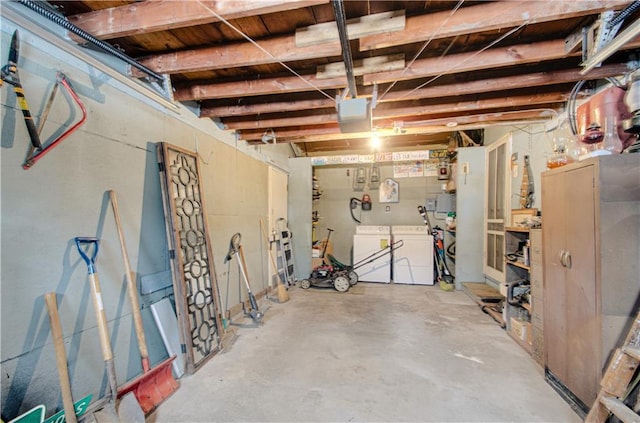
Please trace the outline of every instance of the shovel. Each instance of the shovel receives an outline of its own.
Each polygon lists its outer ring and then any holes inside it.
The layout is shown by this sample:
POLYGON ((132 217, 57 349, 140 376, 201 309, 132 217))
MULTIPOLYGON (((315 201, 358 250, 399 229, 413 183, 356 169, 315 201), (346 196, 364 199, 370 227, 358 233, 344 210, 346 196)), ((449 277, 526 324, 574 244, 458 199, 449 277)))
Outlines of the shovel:
POLYGON ((111 190, 109 193, 118 232, 125 270, 128 294, 131 304, 134 323, 141 360, 143 374, 122 386, 118 392, 118 396, 133 392, 145 414, 149 413, 167 398, 176 391, 179 386, 172 373, 172 362, 177 356, 173 355, 151 370, 143 326, 135 281, 133 279, 120 219, 115 191, 111 190))
POLYGON ((75 237, 75 243, 80 255, 87 264, 90 281, 92 299, 97 323, 101 347, 109 384, 110 394, 109 404, 102 410, 93 414, 98 422, 137 422, 144 423, 145 419, 142 410, 132 395, 124 397, 116 404, 117 394, 117 382, 110 337, 108 330, 107 321, 98 277, 95 266, 95 261, 99 247, 99 239, 94 237, 75 237), (93 249, 89 256, 85 251, 82 245, 89 245, 88 250, 93 249))

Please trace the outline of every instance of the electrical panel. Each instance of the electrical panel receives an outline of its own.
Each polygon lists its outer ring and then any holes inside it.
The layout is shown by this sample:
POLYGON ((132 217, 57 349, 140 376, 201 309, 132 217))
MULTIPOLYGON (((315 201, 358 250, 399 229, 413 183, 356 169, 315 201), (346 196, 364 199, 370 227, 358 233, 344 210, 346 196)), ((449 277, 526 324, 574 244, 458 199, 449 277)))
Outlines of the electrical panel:
POLYGON ((434 197, 430 198, 427 198, 425 204, 425 208, 427 212, 435 212, 436 210, 436 198, 434 197))
POLYGON ((455 194, 438 194, 436 198, 436 207, 435 211, 441 213, 452 212, 456 210, 455 203, 455 194))

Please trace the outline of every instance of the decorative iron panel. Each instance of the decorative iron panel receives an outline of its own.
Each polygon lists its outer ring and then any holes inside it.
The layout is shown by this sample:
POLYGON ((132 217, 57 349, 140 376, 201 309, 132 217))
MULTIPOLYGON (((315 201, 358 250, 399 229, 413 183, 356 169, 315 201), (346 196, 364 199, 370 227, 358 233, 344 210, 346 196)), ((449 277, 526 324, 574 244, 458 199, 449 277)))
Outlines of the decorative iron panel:
POLYGON ((171 264, 177 313, 181 335, 181 341, 184 345, 188 373, 193 373, 220 349, 220 336, 222 329, 219 314, 219 296, 204 207, 199 165, 196 154, 162 142, 157 145, 158 160, 164 200, 163 202, 167 231, 168 242, 171 249, 171 264))

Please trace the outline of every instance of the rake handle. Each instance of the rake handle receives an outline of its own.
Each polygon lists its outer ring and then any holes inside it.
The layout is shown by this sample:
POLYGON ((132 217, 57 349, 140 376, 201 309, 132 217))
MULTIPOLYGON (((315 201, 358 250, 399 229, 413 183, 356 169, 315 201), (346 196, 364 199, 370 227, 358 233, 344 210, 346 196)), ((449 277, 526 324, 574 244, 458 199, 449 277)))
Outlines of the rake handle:
POLYGON ((145 337, 137 292, 137 288, 134 280, 132 276, 132 272, 124 238, 119 212, 116 194, 114 190, 110 190, 109 193, 118 233, 125 270, 125 275, 127 286, 127 290, 131 305, 136 335, 144 373, 148 372, 150 368, 148 356, 148 351, 145 337))

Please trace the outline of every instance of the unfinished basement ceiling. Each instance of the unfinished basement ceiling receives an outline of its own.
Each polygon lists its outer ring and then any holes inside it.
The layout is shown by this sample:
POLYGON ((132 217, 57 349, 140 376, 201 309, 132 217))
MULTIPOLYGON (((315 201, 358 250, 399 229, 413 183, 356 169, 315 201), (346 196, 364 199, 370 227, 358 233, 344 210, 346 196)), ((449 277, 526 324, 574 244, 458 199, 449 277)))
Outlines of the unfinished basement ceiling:
MULTIPOLYGON (((457 130, 470 130, 494 124, 520 123, 554 117, 564 106, 572 87, 580 79, 597 79, 624 74, 631 49, 640 45, 635 39, 585 76, 581 75, 581 47, 566 41, 568 37, 597 21, 602 11, 621 11, 633 1, 343 1, 343 6, 358 98, 368 98, 372 105, 372 126, 382 139, 381 150, 423 149, 448 143, 457 130)), ((73 24, 119 48, 155 72, 170 75, 176 101, 199 103, 201 118, 213 119, 249 143, 296 143, 301 151, 311 155, 369 151, 370 132, 341 133, 336 104, 351 97, 336 22, 336 2, 325 0, 214 1, 49 1, 73 24)), ((635 14, 625 20, 622 29, 637 18, 635 14)), ((145 76, 135 68, 132 73, 140 78, 145 76)))

